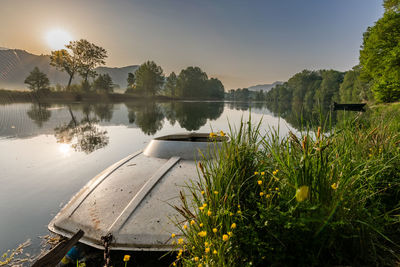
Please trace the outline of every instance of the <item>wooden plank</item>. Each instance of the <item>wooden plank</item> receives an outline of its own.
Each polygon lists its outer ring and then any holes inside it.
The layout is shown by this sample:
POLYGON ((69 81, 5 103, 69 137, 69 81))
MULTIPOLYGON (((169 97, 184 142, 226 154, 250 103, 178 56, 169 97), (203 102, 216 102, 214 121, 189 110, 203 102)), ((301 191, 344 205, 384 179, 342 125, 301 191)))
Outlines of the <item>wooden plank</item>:
POLYGON ((61 242, 55 247, 51 250, 45 255, 34 263, 31 267, 53 267, 57 265, 73 246, 77 243, 78 243, 79 239, 83 237, 84 233, 84 231, 80 230, 68 240, 65 240, 61 242))

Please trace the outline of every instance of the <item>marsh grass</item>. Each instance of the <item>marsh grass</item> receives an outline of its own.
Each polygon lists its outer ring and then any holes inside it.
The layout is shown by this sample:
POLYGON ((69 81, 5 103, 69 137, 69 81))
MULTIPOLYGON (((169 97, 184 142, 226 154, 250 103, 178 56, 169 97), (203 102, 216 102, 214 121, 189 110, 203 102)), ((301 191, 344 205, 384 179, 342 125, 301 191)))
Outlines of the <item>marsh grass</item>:
POLYGON ((362 115, 343 114, 342 122, 333 129, 326 126, 307 129, 299 134, 291 133, 283 138, 279 138, 279 130, 271 130, 265 135, 260 134, 260 124, 242 123, 238 129, 231 129, 230 141, 223 144, 222 148, 210 152, 217 155, 216 160, 211 160, 206 157, 199 163, 200 182, 193 182, 190 188, 191 194, 190 199, 181 194, 182 206, 177 208, 185 220, 179 225, 183 238, 177 241, 180 251, 174 264, 189 266, 233 266, 256 265, 289 266, 344 265, 395 265, 399 260, 400 229, 399 224, 400 204, 400 119, 398 106, 375 107, 362 115))

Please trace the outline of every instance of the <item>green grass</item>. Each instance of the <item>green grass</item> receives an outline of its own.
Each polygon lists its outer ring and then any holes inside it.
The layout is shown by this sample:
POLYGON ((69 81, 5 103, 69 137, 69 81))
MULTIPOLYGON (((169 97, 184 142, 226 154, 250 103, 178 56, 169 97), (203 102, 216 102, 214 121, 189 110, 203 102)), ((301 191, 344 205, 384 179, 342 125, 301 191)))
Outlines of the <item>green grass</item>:
POLYGON ((346 265, 385 265, 392 266, 399 262, 400 226, 400 109, 398 104, 387 106, 377 106, 361 115, 342 114, 342 121, 333 129, 317 128, 313 131, 307 130, 296 136, 292 133, 282 139, 277 130, 271 130, 265 135, 260 134, 260 124, 242 123, 238 129, 231 129, 230 142, 224 143, 222 148, 211 152, 216 154, 217 160, 204 159, 199 166, 200 183, 191 183, 191 198, 182 197, 182 207, 177 207, 184 219, 179 225, 183 239, 177 241, 180 248, 175 264, 187 266, 243 266, 258 265, 289 266, 346 265))

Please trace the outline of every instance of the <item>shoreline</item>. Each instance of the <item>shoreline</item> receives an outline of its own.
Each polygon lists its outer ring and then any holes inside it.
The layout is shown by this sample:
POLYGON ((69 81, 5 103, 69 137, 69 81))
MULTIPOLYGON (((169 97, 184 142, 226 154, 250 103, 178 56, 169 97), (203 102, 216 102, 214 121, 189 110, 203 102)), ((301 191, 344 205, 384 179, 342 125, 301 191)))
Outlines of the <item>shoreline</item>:
POLYGON ((15 103, 37 102, 44 103, 61 103, 84 102, 91 102, 104 101, 116 103, 141 100, 162 101, 224 101, 224 99, 206 98, 208 99, 190 98, 179 98, 160 95, 152 96, 145 96, 130 94, 112 93, 106 94, 90 92, 89 93, 83 92, 41 92, 37 93, 29 91, 19 91, 0 89, 0 104, 15 103))

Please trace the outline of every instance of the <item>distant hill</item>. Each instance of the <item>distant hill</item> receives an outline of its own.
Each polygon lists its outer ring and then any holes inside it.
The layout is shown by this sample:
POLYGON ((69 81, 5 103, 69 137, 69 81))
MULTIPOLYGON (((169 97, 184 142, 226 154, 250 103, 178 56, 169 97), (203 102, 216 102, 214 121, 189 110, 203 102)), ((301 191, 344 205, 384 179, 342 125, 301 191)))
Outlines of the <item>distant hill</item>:
MULTIPOLYGON (((0 88, 18 90, 26 89, 28 87, 24 83, 25 78, 28 76, 30 71, 36 66, 43 72, 46 73, 52 85, 59 84, 66 85, 69 76, 64 72, 60 72, 54 67, 50 66, 50 55, 34 55, 24 50, 0 48, 0 88)), ((138 67, 137 65, 130 66, 119 68, 99 67, 94 70, 98 73, 103 74, 108 73, 112 78, 115 84, 119 85, 121 92, 127 85, 126 80, 128 76, 128 72, 135 72, 138 67)), ((79 83, 81 79, 78 75, 74 80, 73 83, 79 83)))
POLYGON ((247 88, 251 91, 262 91, 267 92, 277 85, 284 83, 280 81, 277 81, 271 84, 262 84, 249 87, 247 88))

